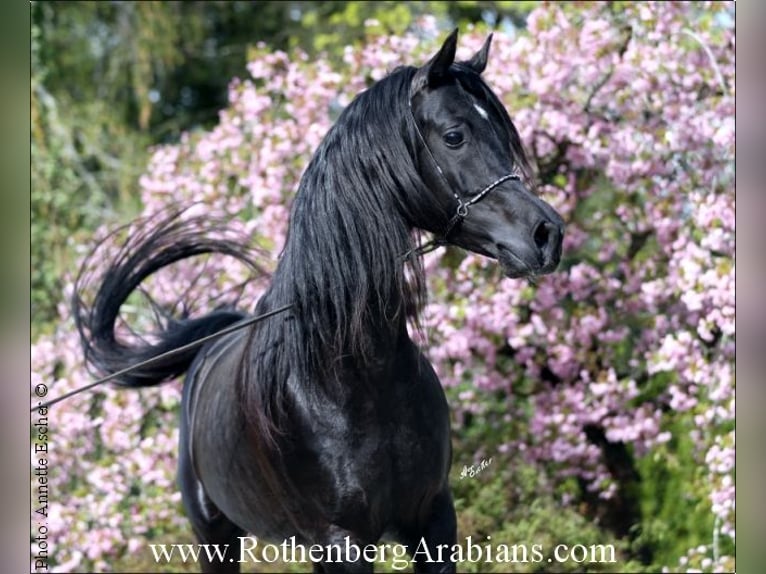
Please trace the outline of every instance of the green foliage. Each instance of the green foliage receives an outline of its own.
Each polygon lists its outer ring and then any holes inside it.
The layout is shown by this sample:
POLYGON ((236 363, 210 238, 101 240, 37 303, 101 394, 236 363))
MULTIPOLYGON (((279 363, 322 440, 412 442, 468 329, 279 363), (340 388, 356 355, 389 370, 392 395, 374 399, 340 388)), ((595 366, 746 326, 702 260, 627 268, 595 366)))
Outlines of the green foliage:
MULTIPOLYGON (((515 563, 510 572, 655 572, 674 562, 702 540, 713 542, 714 522, 707 503, 704 453, 696 451, 691 436, 693 425, 688 416, 677 414, 668 417, 665 429, 671 433, 672 439, 645 456, 633 456, 640 479, 629 496, 640 502, 638 520, 629 537, 621 538, 588 516, 588 510, 561 503, 563 498, 577 498, 580 488, 576 481, 554 488, 540 472, 524 462, 519 454, 514 457, 502 453, 501 445, 517 436, 519 430, 512 420, 506 420, 504 403, 490 393, 477 392, 470 400, 477 414, 453 423, 453 468, 452 485, 459 522, 458 527, 460 542, 470 535, 474 541, 485 542, 489 535, 494 546, 501 543, 526 545, 539 544, 548 551, 558 545, 613 545, 616 561, 612 563, 586 564, 547 562, 549 554, 540 562, 515 563), (493 463, 473 478, 460 478, 461 469, 481 458, 493 458, 493 463)), ((668 373, 660 373, 650 378, 642 390, 642 398, 657 397, 658 389, 667 386, 668 373)), ((463 564, 461 572, 509 572, 508 565, 488 563, 463 564)), ((471 387, 467 385, 447 390, 450 403, 457 406, 461 401, 460 395, 471 387)), ((733 555, 734 549, 730 539, 722 537, 720 555, 733 555)), ((523 400, 525 385, 532 383, 523 379, 514 382, 514 394, 523 400)))
POLYGON ((328 53, 332 57, 339 57, 343 55, 337 48, 342 45, 357 43, 364 39, 366 24, 370 24, 373 30, 400 34, 405 31, 416 15, 428 12, 432 5, 437 14, 445 14, 445 4, 432 2, 408 3, 394 3, 382 1, 334 1, 308 3, 300 18, 301 32, 292 38, 292 45, 308 46, 311 51, 328 53))
POLYGON ((44 83, 47 77, 47 69, 40 61, 40 27, 34 24, 32 29, 31 128, 31 202, 31 222, 30 237, 32 266, 31 271, 31 308, 33 335, 39 333, 43 326, 57 317, 56 305, 60 298, 63 276, 70 260, 71 240, 76 239, 78 233, 87 233, 99 223, 96 209, 102 192, 90 169, 86 166, 70 131, 61 116, 57 102, 45 88, 44 83))
MULTIPOLYGON (((554 492, 539 471, 507 455, 495 453, 492 464, 475 477, 453 480, 453 488, 459 521, 458 528, 460 542, 469 537, 481 546, 490 543, 496 548, 503 543, 511 547, 517 545, 514 564, 505 564, 495 559, 491 561, 466 562, 460 567, 460 572, 643 572, 645 568, 633 557, 627 541, 618 539, 572 507, 563 505, 560 501, 561 492, 554 492), (602 551, 607 552, 603 562, 581 563, 571 560, 561 563, 557 562, 553 553, 557 545, 565 545, 568 550, 580 545, 595 553, 598 560, 602 551), (533 553, 533 545, 538 545, 539 555, 533 553)), ((455 437, 455 452, 471 447, 455 437)), ((485 446, 488 451, 493 451, 491 434, 487 432, 485 446)))
POLYGON ((457 26, 463 29, 479 24, 494 26, 507 21, 518 27, 524 26, 526 15, 539 3, 535 2, 489 2, 476 0, 407 2, 355 0, 351 1, 305 2, 296 10, 296 15, 300 14, 300 29, 294 31, 290 43, 291 47, 299 46, 311 53, 323 53, 332 60, 342 57, 342 48, 347 45, 360 43, 368 32, 401 35, 418 17, 426 15, 432 16, 445 23, 445 27, 457 26))
MULTIPOLYGON (((668 426, 673 438, 650 455, 638 460, 637 465, 642 478, 638 498, 641 502, 642 523, 637 529, 637 535, 633 543, 634 548, 651 548, 653 564, 668 564, 676 560, 701 540, 713 541, 715 524, 707 503, 705 493, 705 476, 707 471, 702 460, 702 453, 696 452, 690 435, 694 429, 688 417, 675 416, 668 426)), ((721 555, 733 555, 734 549, 730 539, 726 538, 722 547, 718 549, 721 555)))

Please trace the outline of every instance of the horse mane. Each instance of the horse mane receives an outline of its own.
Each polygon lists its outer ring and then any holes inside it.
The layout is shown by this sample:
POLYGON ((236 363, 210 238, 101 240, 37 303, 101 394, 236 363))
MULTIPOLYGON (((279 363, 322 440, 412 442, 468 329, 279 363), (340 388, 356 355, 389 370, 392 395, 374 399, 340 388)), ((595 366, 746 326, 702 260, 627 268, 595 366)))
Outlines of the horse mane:
MULTIPOLYGON (((355 97, 323 139, 304 172, 292 205, 286 241, 269 288, 255 307, 257 315, 290 302, 294 306, 289 317, 265 322, 250 330, 237 384, 242 414, 259 467, 259 474, 278 500, 293 500, 299 507, 309 505, 293 485, 285 482, 277 437, 286 436, 290 378, 302 386, 300 393, 306 402, 321 393, 341 398, 340 369, 351 366, 361 372, 374 364, 387 345, 394 345, 408 318, 416 322, 426 296, 424 272, 420 259, 405 261, 403 255, 414 246, 413 222, 428 212, 427 190, 419 175, 408 108, 409 88, 415 67, 400 68, 355 97)), ((285 507, 286 515, 299 530, 299 512, 285 507)))
POLYGON ((404 261, 402 256, 414 246, 413 222, 428 211, 427 192, 415 162, 408 113, 409 84, 416 68, 400 68, 359 95, 347 106, 318 148, 303 175, 292 206, 288 235, 270 289, 259 304, 259 311, 288 302, 295 304, 293 325, 282 341, 283 351, 277 354, 303 377, 329 382, 340 363, 349 359, 360 369, 368 366, 381 341, 393 341, 406 318, 416 321, 426 295, 422 263, 416 259, 404 261), (413 200, 413 196, 421 196, 420 202, 413 200))
MULTIPOLYGON (((290 228, 273 289, 282 293, 283 303, 296 303, 302 348, 285 351, 285 356, 306 356, 305 371, 328 378, 337 358, 351 356, 358 367, 367 367, 370 354, 379 350, 380 340, 394 340, 401 319, 410 317, 416 324, 426 293, 422 266, 417 257, 402 264, 402 256, 413 247, 413 227, 445 228, 452 214, 435 208, 433 197, 421 178, 413 116, 409 108, 414 67, 401 66, 355 98, 343 112, 320 145, 304 173, 292 208, 290 228)), ((479 75, 463 64, 454 64, 451 71, 462 88, 488 105, 505 133, 515 165, 528 181, 532 172, 519 135, 504 106, 479 75)))
MULTIPOLYGON (((381 342, 394 341, 403 321, 410 318, 415 324, 427 294, 420 258, 403 261, 403 255, 414 246, 413 226, 443 230, 452 214, 435 206, 433 195, 421 178, 414 122, 410 108, 410 87, 417 68, 402 65, 355 98, 343 112, 317 149, 303 175, 292 208, 287 240, 273 282, 271 305, 292 303, 296 304, 295 348, 286 348, 284 354, 295 367, 295 358, 302 357, 301 374, 330 381, 341 359, 349 359, 358 369, 370 368, 369 360, 381 351, 381 342)), ((460 86, 489 107, 506 136, 515 165, 529 180, 531 171, 518 133, 504 106, 479 75, 461 63, 451 69, 460 86)))

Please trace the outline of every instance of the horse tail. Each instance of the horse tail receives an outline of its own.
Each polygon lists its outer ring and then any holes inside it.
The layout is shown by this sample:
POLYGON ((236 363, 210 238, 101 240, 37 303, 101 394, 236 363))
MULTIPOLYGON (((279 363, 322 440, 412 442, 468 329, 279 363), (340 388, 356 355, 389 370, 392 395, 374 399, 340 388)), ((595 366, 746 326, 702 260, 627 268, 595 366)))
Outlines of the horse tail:
MULTIPOLYGON (((159 214, 139 221, 100 276, 101 280, 89 305, 84 300, 85 293, 93 291, 95 260, 101 248, 96 247, 84 261, 76 279, 72 299, 72 311, 87 363, 103 375, 109 375, 190 343, 245 318, 247 314, 235 308, 236 301, 197 318, 172 318, 160 310, 165 319, 156 332, 151 333, 152 341, 136 337, 129 343, 119 340, 115 330, 121 306, 145 279, 160 269, 185 258, 210 253, 222 254, 236 258, 252 270, 264 273, 257 265, 244 237, 232 238, 233 232, 225 227, 222 221, 199 217, 190 217, 181 210, 159 214)), ((189 368, 200 347, 194 347, 132 370, 115 380, 118 385, 135 388, 155 385, 178 377, 189 368)), ((109 238, 123 232, 130 226, 125 226, 112 233, 109 238)), ((156 312, 159 308, 152 300, 156 312)))

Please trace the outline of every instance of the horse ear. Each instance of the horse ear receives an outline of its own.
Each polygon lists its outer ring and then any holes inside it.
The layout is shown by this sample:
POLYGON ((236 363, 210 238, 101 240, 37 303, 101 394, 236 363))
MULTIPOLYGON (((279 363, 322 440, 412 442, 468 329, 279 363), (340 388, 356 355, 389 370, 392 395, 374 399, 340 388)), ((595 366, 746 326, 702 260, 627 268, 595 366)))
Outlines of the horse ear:
POLYGON ((465 62, 465 65, 469 67, 478 74, 481 74, 485 69, 487 64, 490 47, 493 36, 492 32, 487 38, 481 49, 469 60, 465 62))
POLYGON ((446 39, 439 51, 423 66, 417 70, 412 82, 412 94, 427 86, 433 86, 437 84, 447 76, 449 68, 454 62, 457 44, 458 30, 457 27, 446 39))

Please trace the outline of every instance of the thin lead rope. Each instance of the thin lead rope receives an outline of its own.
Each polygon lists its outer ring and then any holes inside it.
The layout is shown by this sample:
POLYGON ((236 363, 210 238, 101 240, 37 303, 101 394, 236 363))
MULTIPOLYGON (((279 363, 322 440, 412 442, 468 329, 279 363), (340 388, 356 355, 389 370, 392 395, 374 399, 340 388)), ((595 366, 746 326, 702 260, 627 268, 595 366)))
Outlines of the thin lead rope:
POLYGON ((212 334, 208 335, 177 348, 167 351, 149 359, 123 369, 99 379, 89 384, 69 392, 63 395, 31 408, 30 413, 42 408, 47 408, 70 397, 122 376, 142 367, 148 366, 161 360, 194 348, 214 339, 233 332, 286 311, 294 306, 289 304, 258 316, 248 318, 233 324, 212 334))

